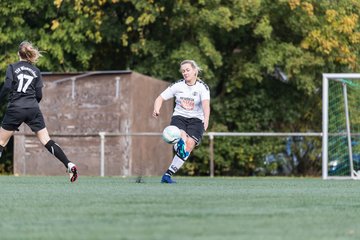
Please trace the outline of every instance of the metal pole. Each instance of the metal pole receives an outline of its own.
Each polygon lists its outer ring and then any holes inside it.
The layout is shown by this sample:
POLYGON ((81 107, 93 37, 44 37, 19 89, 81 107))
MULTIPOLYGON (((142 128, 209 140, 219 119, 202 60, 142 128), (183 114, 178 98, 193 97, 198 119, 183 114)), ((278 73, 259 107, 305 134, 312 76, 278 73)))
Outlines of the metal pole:
POLYGON ((116 77, 115 79, 116 83, 115 98, 118 98, 120 94, 120 80, 121 78, 120 77, 116 77))
POLYGON ((210 177, 214 177, 214 135, 210 133, 207 135, 209 135, 209 139, 210 141, 209 146, 210 162, 210 177))
POLYGON ((72 99, 76 98, 75 97, 75 84, 76 78, 74 77, 70 79, 72 80, 72 99))
MULTIPOLYGON (((230 136, 237 137, 286 137, 295 136, 314 137, 321 137, 323 133, 319 132, 290 132, 241 132, 212 132, 210 133, 214 136, 219 136, 232 137, 230 136)), ((203 134, 207 136, 210 134, 208 133, 203 134)))
POLYGON ((103 132, 99 132, 100 140, 100 176, 103 177, 105 176, 105 134, 107 133, 103 132))
POLYGON ((349 110, 348 108, 347 89, 347 87, 345 83, 342 83, 343 87, 344 103, 345 109, 346 125, 347 137, 348 145, 348 149, 350 165, 350 172, 352 179, 354 176, 353 160, 352 153, 352 144, 350 128, 349 110))
POLYGON ((323 108, 322 119, 322 177, 323 179, 327 179, 328 175, 328 80, 324 74, 323 77, 323 88, 322 92, 323 96, 322 97, 323 103, 322 110, 323 108))

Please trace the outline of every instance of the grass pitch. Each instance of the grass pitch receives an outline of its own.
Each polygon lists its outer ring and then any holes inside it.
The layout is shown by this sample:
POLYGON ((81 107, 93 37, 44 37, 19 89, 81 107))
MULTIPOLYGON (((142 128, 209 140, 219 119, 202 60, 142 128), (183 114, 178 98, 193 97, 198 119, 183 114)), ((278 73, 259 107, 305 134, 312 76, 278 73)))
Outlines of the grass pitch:
POLYGON ((301 178, 202 178, 176 177, 178 183, 173 185, 159 184, 160 177, 145 177, 142 184, 136 178, 98 177, 80 177, 76 183, 70 184, 66 177, 24 177, 0 176, 0 183, 0 239, 137 239, 172 239, 212 240, 229 239, 264 239, 268 240, 283 239, 328 239, 360 239, 359 221, 360 217, 360 182, 349 180, 328 180, 301 178))

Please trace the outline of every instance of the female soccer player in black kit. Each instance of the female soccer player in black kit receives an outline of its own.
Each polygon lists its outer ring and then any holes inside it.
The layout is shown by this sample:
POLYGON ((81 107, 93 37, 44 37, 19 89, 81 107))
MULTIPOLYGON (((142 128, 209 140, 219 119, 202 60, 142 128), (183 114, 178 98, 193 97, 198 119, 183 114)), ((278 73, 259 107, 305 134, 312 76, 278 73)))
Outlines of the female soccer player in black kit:
POLYGON ((6 71, 6 79, 0 94, 0 100, 2 100, 4 96, 8 95, 8 104, 0 131, 0 158, 4 148, 13 134, 23 122, 28 125, 48 151, 61 161, 65 166, 70 176, 70 181, 72 182, 76 181, 78 174, 77 169, 75 164, 69 161, 67 157, 59 145, 50 139, 44 120, 43 116, 38 104, 42 98, 42 90, 43 84, 40 70, 34 65, 41 56, 40 52, 29 42, 25 41, 19 45, 18 55, 20 60, 17 62, 9 65, 6 71))

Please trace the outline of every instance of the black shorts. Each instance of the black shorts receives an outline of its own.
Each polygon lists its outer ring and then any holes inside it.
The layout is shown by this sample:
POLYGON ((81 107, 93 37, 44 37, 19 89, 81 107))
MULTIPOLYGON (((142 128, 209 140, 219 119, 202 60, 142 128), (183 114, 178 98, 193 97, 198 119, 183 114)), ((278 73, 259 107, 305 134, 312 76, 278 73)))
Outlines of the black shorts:
POLYGON ((181 116, 173 116, 171 120, 170 125, 172 125, 176 126, 180 129, 185 131, 186 132, 188 136, 194 139, 196 143, 196 145, 199 145, 203 136, 205 129, 204 131, 204 126, 203 121, 197 118, 188 118, 181 116))
POLYGON ((31 129, 33 132, 37 132, 45 128, 45 122, 42 114, 40 109, 38 108, 13 108, 11 107, 6 110, 4 118, 2 124, 2 128, 9 131, 16 131, 23 122, 27 124, 31 129))

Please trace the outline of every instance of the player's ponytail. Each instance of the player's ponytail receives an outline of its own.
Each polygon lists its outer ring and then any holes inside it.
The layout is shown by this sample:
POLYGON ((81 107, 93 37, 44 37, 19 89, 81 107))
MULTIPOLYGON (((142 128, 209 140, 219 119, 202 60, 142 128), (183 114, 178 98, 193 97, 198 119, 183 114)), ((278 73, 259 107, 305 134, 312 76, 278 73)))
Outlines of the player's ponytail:
POLYGON ((37 62, 39 58, 40 57, 42 56, 39 50, 33 46, 31 42, 25 41, 24 41, 19 45, 19 49, 18 51, 20 58, 29 62, 33 64, 37 62))

